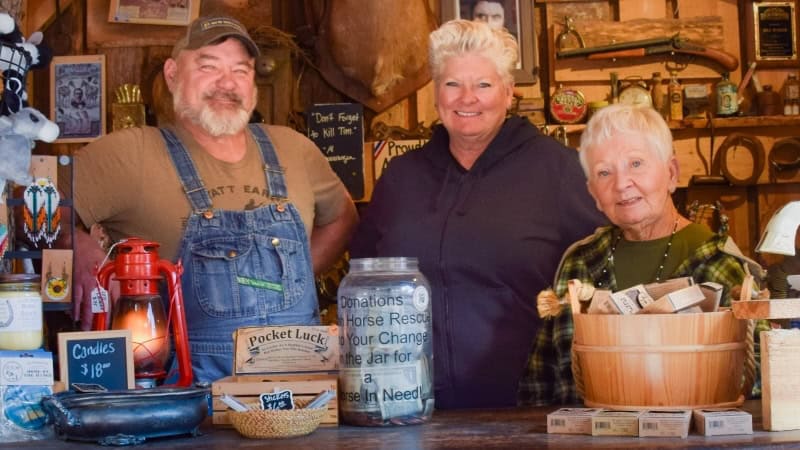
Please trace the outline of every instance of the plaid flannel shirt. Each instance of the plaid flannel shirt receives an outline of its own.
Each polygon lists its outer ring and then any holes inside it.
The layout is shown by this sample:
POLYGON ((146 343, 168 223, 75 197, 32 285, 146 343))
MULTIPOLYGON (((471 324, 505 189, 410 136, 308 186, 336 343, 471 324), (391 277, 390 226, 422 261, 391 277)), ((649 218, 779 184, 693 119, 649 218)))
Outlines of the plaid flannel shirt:
MULTIPOLYGON (((571 366, 571 350, 573 334, 573 321, 568 310, 553 318, 544 320, 532 347, 525 373, 520 381, 518 399, 520 405, 576 404, 580 402, 575 387, 571 366)), ((576 279, 603 289, 616 290, 616 282, 613 271, 604 271, 616 236, 620 231, 614 227, 605 227, 597 230, 595 234, 575 243, 566 251, 558 269, 553 289, 558 298, 564 298, 569 280, 576 279)), ((670 278, 690 276, 698 283, 709 281, 717 282, 724 286, 722 305, 730 305, 730 288, 742 283, 745 275, 742 263, 739 258, 723 250, 729 238, 724 231, 713 236, 704 243, 677 268, 670 278)))

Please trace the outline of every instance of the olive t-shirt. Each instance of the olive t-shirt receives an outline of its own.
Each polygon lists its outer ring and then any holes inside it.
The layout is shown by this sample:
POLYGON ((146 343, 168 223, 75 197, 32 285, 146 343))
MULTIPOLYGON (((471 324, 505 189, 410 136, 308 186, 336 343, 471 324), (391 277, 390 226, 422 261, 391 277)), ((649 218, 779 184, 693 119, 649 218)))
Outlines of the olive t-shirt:
MULTIPOLYGON (((158 252, 162 258, 174 260, 190 210, 190 206, 160 132, 154 126, 121 130, 90 143, 75 153, 75 182, 74 197, 76 212, 87 227, 99 222, 104 226, 113 240, 134 236, 155 241, 162 245, 158 252)), ((339 216, 348 198, 347 191, 315 144, 306 137, 287 127, 263 126, 274 146, 286 180, 289 200, 299 211, 309 238, 313 227, 328 224, 339 216)), ((270 203, 263 162, 256 143, 248 131, 246 156, 234 164, 218 160, 204 151, 184 129, 171 128, 189 151, 215 209, 246 210, 257 208, 270 203)))
POLYGON ((644 284, 655 282, 662 261, 665 263, 660 275, 660 281, 664 281, 670 278, 672 274, 684 260, 694 253, 696 249, 711 237, 713 233, 704 225, 692 223, 675 233, 668 252, 667 245, 670 240, 670 236, 648 241, 628 241, 623 238, 617 243, 614 255, 614 272, 617 284, 617 289, 621 290, 639 284, 644 284), (663 256, 667 252, 666 260, 663 256))

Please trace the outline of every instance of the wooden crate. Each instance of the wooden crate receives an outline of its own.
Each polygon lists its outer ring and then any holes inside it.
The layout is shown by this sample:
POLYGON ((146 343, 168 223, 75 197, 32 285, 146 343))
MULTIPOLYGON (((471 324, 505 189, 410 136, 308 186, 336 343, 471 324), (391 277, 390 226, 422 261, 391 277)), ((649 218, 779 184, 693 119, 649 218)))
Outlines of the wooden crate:
POLYGON ((800 330, 778 330, 762 331, 760 335, 762 387, 762 421, 764 429, 770 431, 796 430, 800 428, 800 417, 797 413, 797 407, 800 402, 800 392, 797 388, 797 375, 800 370, 800 330))
MULTIPOLYGON (((228 408, 220 399, 221 394, 227 394, 235 397, 245 403, 257 402, 261 393, 273 392, 276 388, 292 390, 294 399, 303 400, 309 400, 325 390, 333 390, 337 392, 337 375, 325 373, 315 373, 313 374, 289 374, 247 375, 231 376, 220 379, 212 384, 212 395, 213 415, 212 420, 214 425, 232 426, 227 414, 228 408)), ((338 393, 337 397, 328 403, 328 412, 321 424, 331 426, 338 426, 338 393)))

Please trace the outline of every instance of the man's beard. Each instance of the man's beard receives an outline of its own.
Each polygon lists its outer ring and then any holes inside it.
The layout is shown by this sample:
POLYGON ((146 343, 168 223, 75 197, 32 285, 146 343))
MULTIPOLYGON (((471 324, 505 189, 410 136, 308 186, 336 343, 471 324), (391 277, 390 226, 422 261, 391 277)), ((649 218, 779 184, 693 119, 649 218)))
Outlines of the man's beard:
POLYGON ((212 91, 203 94, 203 103, 199 108, 190 106, 184 101, 182 83, 177 85, 173 93, 173 105, 176 115, 189 121, 201 127, 214 137, 237 134, 247 126, 258 97, 257 88, 254 87, 252 102, 253 107, 248 109, 244 105, 241 97, 237 94, 218 91, 212 91), (228 101, 234 101, 239 105, 234 111, 224 110, 220 111, 213 109, 209 102, 215 97, 222 97, 228 101))

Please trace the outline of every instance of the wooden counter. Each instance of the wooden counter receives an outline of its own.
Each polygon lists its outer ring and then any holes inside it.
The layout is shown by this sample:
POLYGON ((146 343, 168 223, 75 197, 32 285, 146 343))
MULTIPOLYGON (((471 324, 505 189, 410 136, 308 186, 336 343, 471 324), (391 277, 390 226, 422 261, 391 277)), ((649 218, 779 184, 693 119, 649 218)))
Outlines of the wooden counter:
MULTIPOLYGON (((761 427, 760 401, 747 401, 743 408, 752 413, 754 434, 708 437, 691 434, 685 439, 673 438, 594 437, 588 436, 546 434, 546 415, 556 407, 489 410, 436 411, 430 423, 417 426, 378 428, 345 426, 320 428, 309 436, 282 440, 252 440, 240 437, 235 430, 228 428, 216 428, 210 425, 202 427, 203 435, 198 437, 181 437, 152 439, 131 449, 214 449, 223 450, 264 448, 321 449, 425 449, 448 448, 458 449, 473 448, 555 448, 572 449, 588 447, 597 448, 691 448, 714 447, 737 448, 800 447, 800 430, 780 432, 764 432, 761 427)), ((51 449, 104 448, 96 444, 71 441, 41 440, 0 444, 0 448, 47 450, 51 449)))

